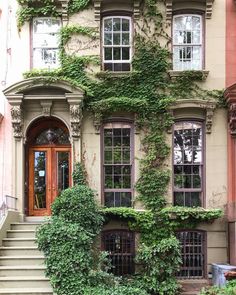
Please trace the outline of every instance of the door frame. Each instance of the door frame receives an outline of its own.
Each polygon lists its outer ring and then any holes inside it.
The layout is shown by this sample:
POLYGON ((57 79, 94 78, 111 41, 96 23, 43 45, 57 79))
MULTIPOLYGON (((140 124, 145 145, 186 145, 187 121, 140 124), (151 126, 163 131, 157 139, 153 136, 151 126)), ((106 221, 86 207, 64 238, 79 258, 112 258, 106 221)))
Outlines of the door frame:
POLYGON ((52 146, 44 145, 40 146, 36 146, 30 146, 27 153, 28 163, 28 192, 29 216, 46 216, 51 215, 51 205, 54 201, 58 194, 57 187, 57 152, 69 152, 69 188, 72 184, 71 173, 72 172, 71 165, 71 147, 65 146, 52 146), (47 183, 46 190, 46 208, 38 209, 34 209, 34 151, 46 151, 46 182, 47 183))

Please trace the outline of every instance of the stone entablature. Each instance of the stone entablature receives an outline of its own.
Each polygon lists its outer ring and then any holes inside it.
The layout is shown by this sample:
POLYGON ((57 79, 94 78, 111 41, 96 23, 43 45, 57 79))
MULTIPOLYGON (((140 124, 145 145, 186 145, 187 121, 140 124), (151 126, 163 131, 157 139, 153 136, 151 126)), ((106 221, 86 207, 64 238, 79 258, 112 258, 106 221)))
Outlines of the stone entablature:
POLYGON ((206 129, 206 133, 209 134, 212 132, 213 119, 214 111, 216 107, 217 102, 213 100, 188 99, 180 99, 173 103, 174 104, 170 107, 170 111, 175 119, 182 119, 186 118, 187 119, 191 117, 191 118, 204 120, 205 122, 206 129))
POLYGON ((81 107, 84 95, 84 92, 79 88, 71 86, 68 82, 60 80, 60 81, 50 83, 42 77, 37 78, 32 78, 21 81, 6 89, 4 93, 8 100, 11 106, 11 114, 12 120, 13 134, 16 139, 20 139, 23 137, 24 115, 23 117, 24 109, 24 102, 30 101, 31 102, 39 102, 41 109, 41 116, 46 117, 51 116, 51 110, 54 102, 63 101, 68 103, 68 109, 70 109, 70 118, 71 136, 74 140, 80 137, 80 129, 82 116, 81 113, 81 107), (40 89, 45 89, 42 94, 39 90, 38 94, 34 94, 40 89), (48 92, 48 94, 44 94, 48 92))
POLYGON ((181 0, 166 0, 166 19, 168 20, 172 20, 172 16, 174 11, 178 9, 197 9, 205 11, 205 16, 208 20, 209 19, 212 17, 212 13, 213 5, 214 0, 201 0, 197 1, 191 0, 193 1, 181 0))

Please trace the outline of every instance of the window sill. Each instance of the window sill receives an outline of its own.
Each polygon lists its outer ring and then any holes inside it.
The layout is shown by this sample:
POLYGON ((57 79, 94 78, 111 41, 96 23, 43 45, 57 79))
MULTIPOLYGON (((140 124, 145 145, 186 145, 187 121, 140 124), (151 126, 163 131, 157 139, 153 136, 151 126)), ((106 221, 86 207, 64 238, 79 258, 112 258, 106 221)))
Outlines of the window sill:
POLYGON ((191 79, 198 81, 205 81, 209 73, 209 71, 205 70, 201 70, 183 71, 173 70, 169 70, 168 72, 169 76, 173 81, 180 77, 184 75, 188 75, 192 78, 191 79))
POLYGON ((132 74, 133 72, 131 71, 121 72, 105 71, 101 71, 99 72, 95 75, 99 78, 105 78, 109 77, 113 78, 114 76, 114 78, 119 77, 126 77, 132 74))

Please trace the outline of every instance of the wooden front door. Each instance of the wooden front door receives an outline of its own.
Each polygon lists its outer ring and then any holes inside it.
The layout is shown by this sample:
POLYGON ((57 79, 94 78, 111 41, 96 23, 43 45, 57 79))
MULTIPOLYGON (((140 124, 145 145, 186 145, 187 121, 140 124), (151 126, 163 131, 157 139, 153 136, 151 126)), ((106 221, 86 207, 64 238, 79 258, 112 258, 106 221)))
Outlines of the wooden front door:
POLYGON ((36 121, 34 125, 31 128, 28 134, 28 146, 27 150, 28 160, 28 211, 30 216, 42 216, 51 214, 51 205, 55 199, 61 192, 63 190, 67 188, 71 185, 71 148, 68 129, 64 125, 64 124, 57 119, 53 118, 46 120, 42 120, 36 121))
POLYGON ((50 206, 61 191, 69 187, 70 185, 70 148, 57 148, 33 147, 29 149, 29 215, 40 216, 47 215, 51 214, 50 206))

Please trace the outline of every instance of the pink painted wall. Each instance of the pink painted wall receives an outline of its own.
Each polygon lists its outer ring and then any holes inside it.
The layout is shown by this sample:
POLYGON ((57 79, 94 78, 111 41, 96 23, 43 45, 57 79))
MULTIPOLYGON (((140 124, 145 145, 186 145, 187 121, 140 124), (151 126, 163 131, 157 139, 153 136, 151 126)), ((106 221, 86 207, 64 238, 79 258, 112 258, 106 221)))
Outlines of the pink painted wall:
POLYGON ((236 3, 232 0, 227 0, 226 5, 226 87, 235 83, 236 83, 236 3))

